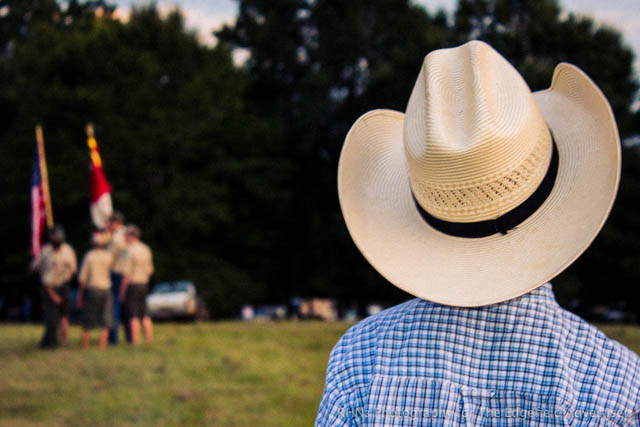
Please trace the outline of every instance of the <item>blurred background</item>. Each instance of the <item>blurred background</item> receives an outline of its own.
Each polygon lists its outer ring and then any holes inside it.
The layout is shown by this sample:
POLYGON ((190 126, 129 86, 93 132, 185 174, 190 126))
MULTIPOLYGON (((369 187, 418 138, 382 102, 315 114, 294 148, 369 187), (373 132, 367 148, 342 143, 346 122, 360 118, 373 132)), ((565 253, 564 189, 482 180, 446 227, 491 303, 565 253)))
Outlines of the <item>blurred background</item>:
POLYGON ((156 267, 154 282, 189 280, 195 284, 212 319, 239 317, 243 305, 289 304, 292 298, 331 298, 339 315, 349 311, 363 314, 369 304, 390 305, 410 298, 380 277, 358 252, 345 227, 337 200, 336 169, 343 139, 354 120, 374 107, 404 110, 424 56, 430 51, 478 38, 489 42, 518 68, 534 92, 549 86, 555 64, 564 60, 578 65, 601 87, 612 105, 624 143, 621 187, 612 215, 589 251, 553 282, 560 303, 581 313, 617 308, 627 316, 638 312, 640 269, 640 220, 635 202, 640 190, 639 134, 638 65, 633 48, 640 48, 640 16, 633 1, 619 2, 531 0, 429 1, 383 0, 239 0, 163 2, 109 1, 0 0, 0 207, 3 213, 0 223, 0 319, 11 317, 10 309, 31 298, 37 318, 38 280, 29 273, 29 184, 36 123, 43 124, 54 218, 66 228, 68 239, 80 257, 88 248, 92 226, 89 216, 89 158, 83 126, 93 121, 115 208, 143 230, 143 239, 153 248, 156 267))
POLYGON ((607 95, 616 116, 623 146, 623 169, 618 199, 602 232, 582 257, 553 282, 559 303, 592 321, 608 335, 640 354, 640 235, 636 201, 640 190, 640 108, 639 87, 640 18, 637 1, 561 0, 179 0, 150 3, 128 0, 0 0, 0 321, 0 425, 216 425, 311 426, 322 394, 328 355, 339 338, 356 320, 412 297, 386 282, 361 256, 345 228, 337 197, 336 172, 341 146, 348 129, 359 116, 374 108, 404 109, 426 53, 479 38, 490 43, 518 68, 534 91, 548 88, 555 65, 564 60, 581 67, 607 95), (142 238, 153 250, 156 269, 147 303, 156 319, 168 314, 218 321, 189 323, 157 322, 154 345, 110 347, 107 351, 80 350, 80 327, 72 326, 69 344, 53 352, 36 349, 42 331, 41 320, 39 279, 30 272, 30 182, 37 124, 43 125, 53 212, 80 259, 88 249, 93 226, 90 217, 90 160, 85 125, 93 122, 114 207, 142 229, 142 238), (195 310, 172 313, 168 300, 195 310), (285 318, 335 321, 260 321, 285 318))

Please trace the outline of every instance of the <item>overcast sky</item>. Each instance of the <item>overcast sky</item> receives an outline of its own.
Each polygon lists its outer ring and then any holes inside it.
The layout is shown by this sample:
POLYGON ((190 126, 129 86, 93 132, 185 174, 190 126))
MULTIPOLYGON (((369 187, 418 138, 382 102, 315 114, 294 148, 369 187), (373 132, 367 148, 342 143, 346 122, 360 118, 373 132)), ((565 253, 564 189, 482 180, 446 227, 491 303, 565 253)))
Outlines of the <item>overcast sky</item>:
MULTIPOLYGON (((640 69, 640 16, 638 0, 615 0, 611 1, 595 0, 559 0, 564 11, 593 17, 597 23, 613 25, 622 32, 626 43, 633 48, 636 58, 635 65, 637 74, 640 69)), ((157 0, 156 2, 160 10, 167 11, 177 6, 183 11, 188 26, 198 32, 202 40, 208 43, 215 43, 210 31, 220 28, 224 23, 233 22, 237 9, 237 2, 230 0, 157 0)), ((416 2, 425 6, 431 11, 443 8, 450 12, 455 8, 457 0, 416 0, 416 2)), ((149 0, 115 0, 120 8, 119 12, 126 17, 131 6, 147 4, 149 0)))

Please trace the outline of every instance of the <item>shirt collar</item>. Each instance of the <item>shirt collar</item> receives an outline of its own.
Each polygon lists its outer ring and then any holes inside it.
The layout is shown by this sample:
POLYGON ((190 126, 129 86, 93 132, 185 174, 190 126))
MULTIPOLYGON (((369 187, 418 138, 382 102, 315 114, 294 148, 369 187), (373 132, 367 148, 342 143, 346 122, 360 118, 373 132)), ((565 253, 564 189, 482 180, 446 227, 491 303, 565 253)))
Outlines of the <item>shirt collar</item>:
MULTIPOLYGON (((526 307, 534 305, 543 305, 555 307, 559 307, 554 294, 551 282, 548 282, 543 285, 525 294, 515 298, 486 306, 470 307, 457 307, 455 308, 468 309, 496 308, 509 306, 510 307, 526 307)), ((428 303, 436 306, 441 304, 425 300, 428 303)))
POLYGON ((548 282, 543 285, 519 297, 499 304, 527 305, 534 304, 540 304, 558 306, 553 290, 551 282, 548 282))

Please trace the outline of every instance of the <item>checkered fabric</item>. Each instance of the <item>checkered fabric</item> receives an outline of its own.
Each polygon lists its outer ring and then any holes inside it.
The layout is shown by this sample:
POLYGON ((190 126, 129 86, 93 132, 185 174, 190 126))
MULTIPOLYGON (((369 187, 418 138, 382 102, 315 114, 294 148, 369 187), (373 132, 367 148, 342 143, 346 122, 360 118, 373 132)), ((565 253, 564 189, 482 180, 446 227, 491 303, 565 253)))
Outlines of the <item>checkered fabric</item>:
POLYGON ((324 393, 316 420, 316 426, 414 426, 423 425, 470 426, 640 426, 640 358, 621 344, 609 339, 600 331, 559 306, 555 300, 551 284, 547 284, 515 300, 478 308, 462 308, 445 306, 419 299, 414 299, 363 320, 348 331, 331 351, 324 393))

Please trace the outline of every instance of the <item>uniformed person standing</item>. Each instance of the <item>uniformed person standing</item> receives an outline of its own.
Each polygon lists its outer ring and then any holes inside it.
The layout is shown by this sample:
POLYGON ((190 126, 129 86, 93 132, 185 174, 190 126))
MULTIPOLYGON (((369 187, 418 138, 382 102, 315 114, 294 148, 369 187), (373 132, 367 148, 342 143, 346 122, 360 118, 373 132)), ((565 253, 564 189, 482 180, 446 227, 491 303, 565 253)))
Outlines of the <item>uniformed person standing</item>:
POLYGON ((69 283, 77 269, 77 262, 75 253, 72 247, 65 242, 64 230, 57 224, 49 233, 49 243, 43 246, 40 255, 33 265, 33 269, 39 271, 41 280, 45 327, 45 332, 40 345, 44 348, 51 348, 67 342, 69 326, 69 316, 71 308, 71 300, 69 283))
MULTIPOLYGON (((111 289, 113 306, 112 313, 112 326, 109 332, 109 344, 117 344, 119 340, 119 327, 123 309, 119 300, 120 290, 122 285, 123 271, 127 253, 126 251, 127 245, 125 237, 126 229, 124 225, 124 216, 121 212, 115 211, 109 219, 108 227, 110 234, 110 242, 109 246, 114 258, 111 273, 111 289)), ((129 341, 129 327, 125 324, 125 329, 127 333, 127 338, 129 341)))
POLYGON ((90 339, 90 329, 101 328, 99 344, 100 349, 106 348, 109 331, 112 325, 112 302, 110 273, 114 258, 112 251, 107 248, 107 238, 102 232, 94 232, 92 236, 92 243, 93 249, 86 254, 81 265, 78 277, 79 287, 77 299, 78 307, 83 308, 82 337, 82 346, 87 349, 90 339))
POLYGON ((126 230, 127 254, 124 269, 124 275, 121 289, 120 290, 120 301, 125 303, 125 307, 129 321, 131 332, 132 344, 137 345, 139 341, 139 336, 140 322, 142 325, 146 342, 151 343, 153 339, 152 326, 151 320, 147 312, 146 301, 149 279, 154 270, 151 251, 149 247, 139 240, 140 236, 140 229, 134 225, 129 225, 126 230))

